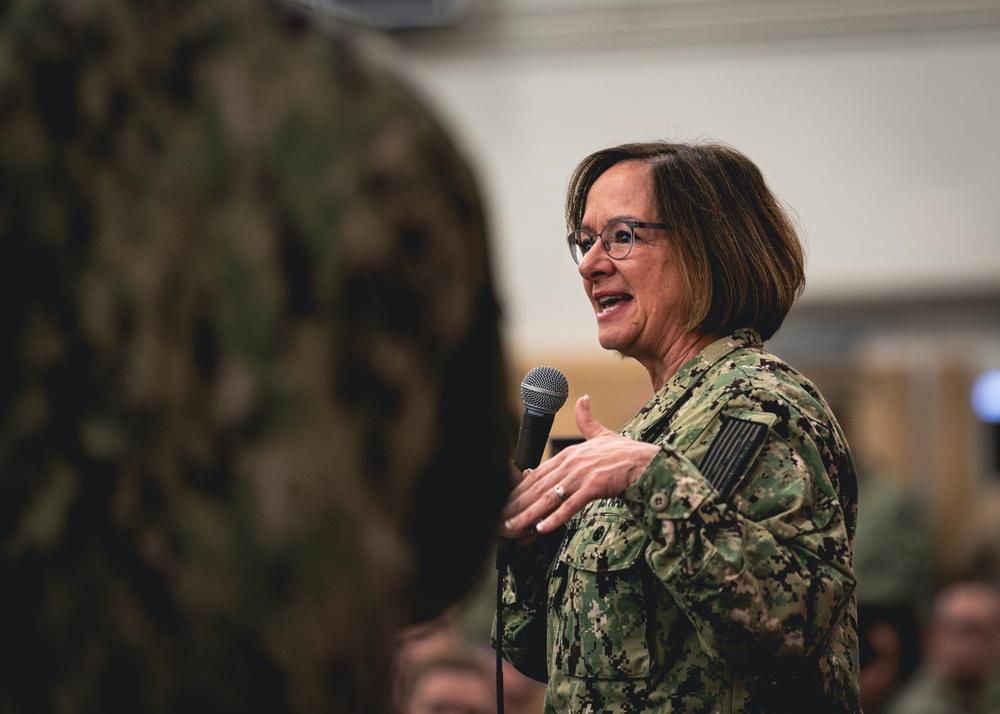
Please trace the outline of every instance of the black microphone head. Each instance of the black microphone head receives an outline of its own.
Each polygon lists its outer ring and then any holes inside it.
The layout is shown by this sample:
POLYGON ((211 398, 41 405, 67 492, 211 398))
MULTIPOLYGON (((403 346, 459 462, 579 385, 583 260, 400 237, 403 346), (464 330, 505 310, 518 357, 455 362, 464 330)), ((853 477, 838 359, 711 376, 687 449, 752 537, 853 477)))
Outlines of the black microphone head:
POLYGON ((564 404, 568 396, 568 382, 562 372, 557 369, 546 366, 538 366, 528 372, 521 384, 521 396, 525 407, 547 414, 555 414, 564 404))

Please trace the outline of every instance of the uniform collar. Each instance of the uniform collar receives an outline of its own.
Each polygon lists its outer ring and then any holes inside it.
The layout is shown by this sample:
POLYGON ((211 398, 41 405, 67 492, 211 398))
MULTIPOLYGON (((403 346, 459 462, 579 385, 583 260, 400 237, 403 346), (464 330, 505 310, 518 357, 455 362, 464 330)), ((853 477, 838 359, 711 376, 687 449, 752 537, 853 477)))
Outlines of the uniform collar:
POLYGON ((750 328, 742 328, 710 344, 682 366, 623 429, 623 433, 645 441, 652 440, 647 438, 657 425, 676 411, 695 387, 713 367, 736 350, 762 347, 762 341, 757 331, 750 328))

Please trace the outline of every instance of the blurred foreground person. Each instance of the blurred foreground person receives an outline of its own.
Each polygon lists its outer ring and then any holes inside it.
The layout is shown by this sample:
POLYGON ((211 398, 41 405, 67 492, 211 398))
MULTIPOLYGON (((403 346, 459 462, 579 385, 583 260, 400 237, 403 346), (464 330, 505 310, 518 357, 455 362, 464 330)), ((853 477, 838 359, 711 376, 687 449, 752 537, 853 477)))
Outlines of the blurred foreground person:
POLYGON ((463 596, 482 574, 497 516, 509 489, 508 412, 481 202, 468 167, 416 98, 361 38, 277 4, 243 0, 24 0, 0 8, 0 211, 0 410, 0 711, 121 712, 230 711, 389 712, 391 637, 405 623, 432 617, 463 596), (469 497, 468 473, 476 473, 475 497, 469 497))
POLYGON ((970 580, 957 580, 944 586, 934 599, 924 643, 922 664, 918 672, 887 709, 888 714, 1000 714, 1000 588, 989 582, 970 580))
POLYGON ((636 360, 647 369, 655 395, 617 434, 594 420, 586 395, 576 403, 576 422, 586 440, 564 450, 525 475, 504 509, 506 574, 502 647, 505 657, 525 673, 548 682, 545 712, 756 712, 859 712, 857 625, 851 552, 857 513, 857 476, 845 436, 817 388, 795 369, 764 350, 763 344, 779 327, 804 283, 803 256, 793 225, 754 164, 739 152, 721 145, 653 142, 608 148, 583 159, 571 179, 567 203, 568 245, 597 320, 600 345, 636 360))

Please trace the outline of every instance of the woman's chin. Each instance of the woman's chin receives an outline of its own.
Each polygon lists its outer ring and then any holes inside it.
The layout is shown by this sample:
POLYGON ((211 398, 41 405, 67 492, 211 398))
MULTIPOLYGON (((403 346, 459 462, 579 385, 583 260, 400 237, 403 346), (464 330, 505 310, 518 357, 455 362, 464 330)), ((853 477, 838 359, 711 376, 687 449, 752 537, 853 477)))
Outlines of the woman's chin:
POLYGON ((613 333, 610 331, 605 332, 601 331, 598 336, 599 343, 602 348, 611 351, 616 351, 627 357, 627 351, 628 341, 623 339, 621 335, 613 333))

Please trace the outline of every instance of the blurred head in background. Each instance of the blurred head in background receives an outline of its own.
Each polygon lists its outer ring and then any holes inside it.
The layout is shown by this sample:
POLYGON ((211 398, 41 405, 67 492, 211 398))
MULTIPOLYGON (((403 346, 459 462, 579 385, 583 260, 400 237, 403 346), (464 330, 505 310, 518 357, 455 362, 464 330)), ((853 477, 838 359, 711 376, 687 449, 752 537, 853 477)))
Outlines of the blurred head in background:
POLYGON ((935 598, 925 648, 925 657, 931 668, 943 678, 963 686, 979 686, 996 674, 1000 661, 1000 589, 991 583, 969 580, 948 583, 935 598))
POLYGON ((488 665, 488 656, 482 656, 463 642, 454 642, 449 646, 428 647, 422 654, 413 652, 405 670, 400 671, 402 676, 399 709, 401 714, 494 714, 496 710, 495 688, 488 665))

